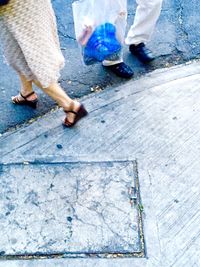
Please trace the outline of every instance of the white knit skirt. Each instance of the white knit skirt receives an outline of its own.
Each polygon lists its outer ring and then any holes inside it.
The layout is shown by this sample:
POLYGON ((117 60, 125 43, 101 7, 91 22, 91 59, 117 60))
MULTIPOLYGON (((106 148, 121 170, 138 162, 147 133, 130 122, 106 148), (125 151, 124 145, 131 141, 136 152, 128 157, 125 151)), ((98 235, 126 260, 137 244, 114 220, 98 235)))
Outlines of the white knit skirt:
POLYGON ((44 88, 57 81, 60 75, 60 71, 64 64, 64 58, 61 51, 57 32, 57 28, 55 16, 50 0, 10 0, 9 4, 3 7, 0 7, 0 36, 3 46, 6 58, 9 64, 18 72, 24 75, 29 80, 37 79, 44 88))

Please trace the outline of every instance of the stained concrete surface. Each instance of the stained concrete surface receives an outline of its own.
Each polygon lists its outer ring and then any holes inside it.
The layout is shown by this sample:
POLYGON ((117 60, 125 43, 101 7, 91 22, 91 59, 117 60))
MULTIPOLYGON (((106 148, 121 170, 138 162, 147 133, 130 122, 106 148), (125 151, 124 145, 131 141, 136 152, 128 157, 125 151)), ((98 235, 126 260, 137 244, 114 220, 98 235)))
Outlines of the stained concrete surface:
POLYGON ((66 257, 83 257, 89 255, 99 257, 110 257, 115 254, 144 256, 144 246, 142 238, 139 204, 137 184, 137 171, 134 162, 128 162, 123 162, 74 163, 34 164, 19 164, 1 165, 0 180, 0 205, 1 209, 0 222, 1 233, 0 244, 0 253, 2 257, 11 256, 63 255, 66 257))
POLYGON ((95 161, 126 160, 137 159, 140 184, 141 197, 143 208, 143 221, 146 250, 146 258, 136 259, 132 258, 124 259, 55 259, 40 261, 27 261, 1 262, 5 267, 7 263, 11 266, 49 266, 113 266, 168 267, 193 267, 200 266, 200 252, 199 248, 200 238, 200 228, 199 223, 200 211, 199 207, 200 197, 200 184, 199 179, 200 175, 199 160, 200 155, 199 136, 200 66, 199 61, 168 69, 159 70, 147 75, 136 81, 131 81, 125 85, 116 88, 112 88, 100 93, 82 99, 89 111, 89 116, 84 119, 73 129, 63 129, 61 122, 63 115, 62 111, 53 112, 39 119, 31 124, 25 125, 15 131, 8 132, 0 138, 1 159, 2 163, 25 163, 60 162, 95 161))

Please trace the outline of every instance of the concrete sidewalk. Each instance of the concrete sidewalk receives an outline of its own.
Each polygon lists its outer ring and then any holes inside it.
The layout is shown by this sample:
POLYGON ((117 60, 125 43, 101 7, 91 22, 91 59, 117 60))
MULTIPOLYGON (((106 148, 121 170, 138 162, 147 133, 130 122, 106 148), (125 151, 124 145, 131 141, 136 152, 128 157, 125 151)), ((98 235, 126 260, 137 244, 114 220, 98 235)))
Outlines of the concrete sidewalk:
POLYGON ((167 69, 158 70, 139 79, 116 88, 112 88, 82 99, 89 111, 89 116, 82 120, 74 129, 64 129, 61 125, 63 114, 61 110, 52 112, 34 122, 2 135, 0 139, 1 163, 0 176, 0 203, 1 209, 0 224, 3 234, 0 241, 0 251, 2 259, 0 266, 68 266, 85 267, 92 266, 177 267, 187 267, 200 266, 200 170, 199 166, 200 148, 199 104, 200 100, 200 65, 198 61, 189 64, 167 69), (20 261, 26 254, 36 260, 20 261), (59 260, 61 253, 65 258, 59 260), (20 260, 7 260, 8 258, 20 260))
MULTIPOLYGON (((184 63, 194 59, 200 59, 200 44, 199 22, 200 6, 198 0, 164 0, 161 14, 150 42, 147 47, 151 49, 156 58, 151 64, 146 65, 142 64, 128 52, 128 46, 124 46, 124 61, 134 69, 134 80, 142 76, 146 73, 158 69, 184 63)), ((66 65, 62 72, 60 81, 62 86, 71 97, 79 98, 91 94, 92 91, 97 91, 112 86, 118 86, 127 82, 123 79, 121 79, 110 72, 102 68, 101 64, 97 64, 90 66, 83 66, 81 61, 80 52, 75 37, 72 10, 72 3, 75 0, 51 0, 56 14, 58 25, 58 30, 63 54, 66 60, 66 65)), ((10 128, 28 121, 29 120, 45 114, 57 105, 49 97, 36 88, 37 93, 41 100, 37 108, 34 112, 29 107, 21 113, 21 109, 17 107, 13 108, 10 98, 18 93, 20 86, 18 78, 13 70, 5 64, 5 60, 0 50, 0 72, 1 76, 0 83, 0 133, 6 132, 10 128)), ((132 25, 136 9, 136 1, 132 0, 128 0, 128 21, 127 30, 132 25)))

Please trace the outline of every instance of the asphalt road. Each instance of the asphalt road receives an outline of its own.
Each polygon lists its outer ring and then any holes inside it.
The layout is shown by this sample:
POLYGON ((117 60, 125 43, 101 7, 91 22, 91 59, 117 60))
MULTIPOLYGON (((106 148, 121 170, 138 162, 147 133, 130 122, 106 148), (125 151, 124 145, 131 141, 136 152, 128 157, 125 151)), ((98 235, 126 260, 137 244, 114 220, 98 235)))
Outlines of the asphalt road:
MULTIPOLYGON (((152 49, 157 59, 148 66, 144 66, 128 53, 128 47, 124 47, 124 59, 135 71, 134 79, 147 72, 163 67, 167 67, 200 58, 200 22, 199 18, 200 10, 199 0, 164 0, 162 12, 156 28, 152 38, 148 45, 152 49)), ((112 74, 108 72, 99 64, 87 67, 82 64, 74 33, 73 21, 71 5, 73 0, 52 0, 56 14, 58 23, 58 27, 62 50, 66 60, 66 65, 62 72, 61 83, 64 89, 68 92, 70 96, 79 98, 80 97, 92 93, 99 90, 106 90, 106 87, 116 86, 127 81, 116 77, 112 74)), ((38 90, 40 101, 37 110, 33 110, 27 107, 13 106, 10 100, 11 96, 17 94, 19 87, 19 82, 13 70, 6 65, 1 52, 0 55, 0 133, 4 132, 10 128, 46 113, 50 110, 55 107, 55 103, 48 97, 38 90)), ((133 20, 136 5, 134 0, 128 0, 128 25, 130 26, 133 20)))

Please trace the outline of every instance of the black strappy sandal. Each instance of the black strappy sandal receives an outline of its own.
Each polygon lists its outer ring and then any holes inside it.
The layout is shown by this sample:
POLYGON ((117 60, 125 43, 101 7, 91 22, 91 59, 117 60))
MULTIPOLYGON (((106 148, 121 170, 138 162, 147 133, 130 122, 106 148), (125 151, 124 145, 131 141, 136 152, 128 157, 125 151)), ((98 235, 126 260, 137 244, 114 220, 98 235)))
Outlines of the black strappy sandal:
POLYGON ((84 104, 81 104, 78 111, 76 112, 72 110, 68 111, 64 111, 66 110, 63 111, 67 114, 70 113, 72 113, 76 115, 74 121, 75 122, 70 122, 67 117, 67 115, 63 123, 64 126, 67 127, 71 127, 75 125, 79 120, 86 116, 87 116, 88 112, 87 111, 83 105, 84 104))
POLYGON ((34 100, 27 100, 27 98, 36 93, 34 91, 29 94, 25 96, 24 97, 20 91, 20 96, 24 99, 20 100, 18 96, 18 95, 12 98, 12 102, 15 104, 20 105, 25 105, 29 106, 33 108, 36 108, 38 100, 37 98, 34 100))

